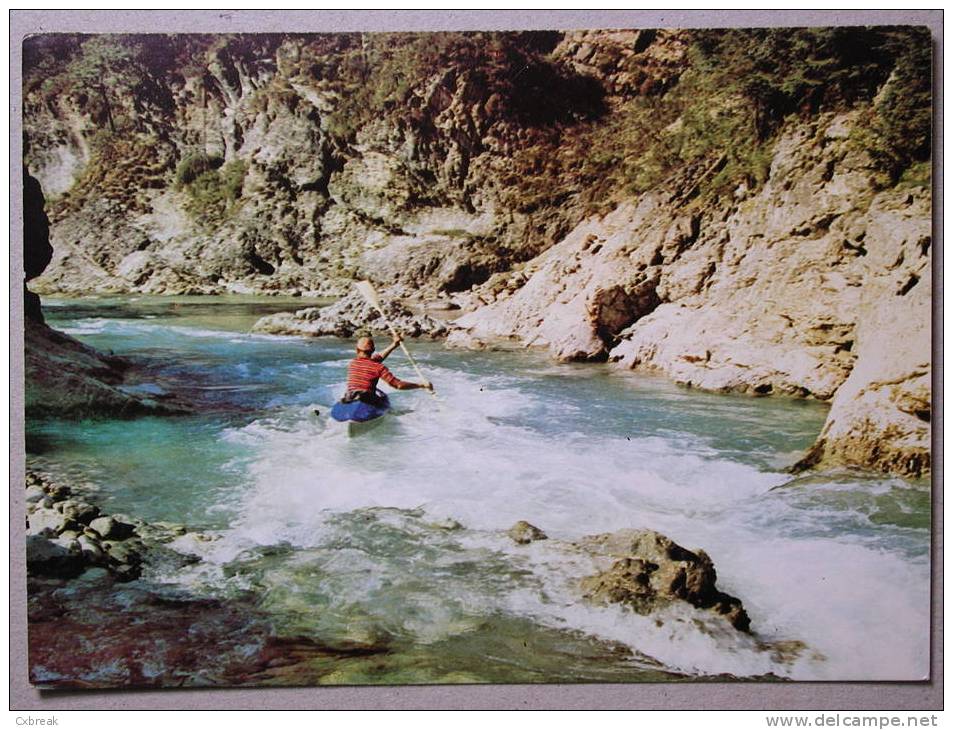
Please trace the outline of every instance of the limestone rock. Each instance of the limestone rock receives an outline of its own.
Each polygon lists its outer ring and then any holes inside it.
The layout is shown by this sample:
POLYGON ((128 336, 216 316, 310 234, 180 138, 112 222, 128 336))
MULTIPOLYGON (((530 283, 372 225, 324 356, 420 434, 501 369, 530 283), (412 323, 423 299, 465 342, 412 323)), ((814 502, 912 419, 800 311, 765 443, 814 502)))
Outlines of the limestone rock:
POLYGON ((808 397, 834 401, 825 432, 803 464, 850 464, 914 476, 929 471, 930 195, 925 189, 878 192, 870 178, 870 160, 854 148, 845 132, 857 122, 855 113, 822 115, 812 123, 792 123, 776 143, 768 180, 762 188, 721 209, 687 214, 679 197, 692 176, 674 177, 668 187, 623 204, 604 217, 586 219, 557 244, 523 266, 524 282, 500 286, 504 275, 496 275, 473 291, 474 308, 451 324, 448 345, 490 348, 508 343, 547 348, 558 360, 610 360, 615 366, 661 372, 680 383, 709 390, 808 397))
POLYGON ((749 631, 750 620, 740 600, 717 589, 715 568, 705 551, 692 552, 678 545, 662 534, 649 530, 623 530, 617 532, 587 537, 574 544, 600 558, 605 567, 597 574, 583 580, 581 586, 586 599, 597 604, 621 603, 640 613, 649 613, 667 602, 680 600, 723 617, 738 631, 749 631))
POLYGON ((521 520, 516 523, 507 531, 507 535, 517 544, 524 545, 536 541, 549 539, 543 531, 529 523, 521 520))

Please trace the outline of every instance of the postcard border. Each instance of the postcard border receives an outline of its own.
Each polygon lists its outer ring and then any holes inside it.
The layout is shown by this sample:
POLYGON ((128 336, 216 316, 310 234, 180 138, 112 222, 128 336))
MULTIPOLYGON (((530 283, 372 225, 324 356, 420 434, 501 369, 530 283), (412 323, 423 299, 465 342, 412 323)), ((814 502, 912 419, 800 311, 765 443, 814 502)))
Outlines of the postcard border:
POLYGON ((737 27, 855 25, 922 25, 929 28, 934 41, 934 252, 934 452, 931 680, 911 683, 725 683, 719 684, 503 685, 184 689, 39 692, 29 684, 27 673, 26 574, 21 532, 24 516, 21 490, 10 490, 10 710, 149 709, 355 709, 598 709, 915 710, 942 709, 943 672, 942 353, 942 107, 943 10, 912 10, 588 11, 410 11, 347 10, 333 11, 14 11, 10 12, 10 310, 10 484, 22 484, 24 478, 22 240, 21 58, 23 37, 37 32, 227 32, 563 29, 601 27, 737 27))

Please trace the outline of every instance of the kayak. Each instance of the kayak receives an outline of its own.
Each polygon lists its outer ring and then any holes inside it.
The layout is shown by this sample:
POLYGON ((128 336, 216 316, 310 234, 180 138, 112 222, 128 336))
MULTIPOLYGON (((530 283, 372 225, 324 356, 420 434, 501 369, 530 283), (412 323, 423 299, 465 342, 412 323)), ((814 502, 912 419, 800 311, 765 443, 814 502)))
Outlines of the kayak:
POLYGON ((331 416, 335 421, 345 423, 347 427, 348 436, 357 436, 382 422, 385 416, 390 410, 390 404, 386 394, 378 393, 381 403, 380 405, 374 405, 357 400, 349 403, 336 402, 331 410, 331 416))

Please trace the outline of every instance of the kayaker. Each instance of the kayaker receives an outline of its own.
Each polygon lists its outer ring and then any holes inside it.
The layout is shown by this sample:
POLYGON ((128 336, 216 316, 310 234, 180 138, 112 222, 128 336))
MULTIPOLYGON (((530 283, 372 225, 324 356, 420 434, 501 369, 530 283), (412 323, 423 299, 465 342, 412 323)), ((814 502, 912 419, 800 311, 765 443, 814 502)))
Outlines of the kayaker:
POLYGON ((423 389, 433 390, 433 386, 430 382, 417 383, 400 380, 382 363, 402 342, 398 335, 387 348, 380 353, 375 353, 375 345, 372 337, 360 337, 356 344, 356 356, 350 363, 348 368, 347 391, 342 400, 343 404, 357 400, 380 407, 381 400, 377 393, 377 383, 380 378, 393 388, 400 390, 423 389))

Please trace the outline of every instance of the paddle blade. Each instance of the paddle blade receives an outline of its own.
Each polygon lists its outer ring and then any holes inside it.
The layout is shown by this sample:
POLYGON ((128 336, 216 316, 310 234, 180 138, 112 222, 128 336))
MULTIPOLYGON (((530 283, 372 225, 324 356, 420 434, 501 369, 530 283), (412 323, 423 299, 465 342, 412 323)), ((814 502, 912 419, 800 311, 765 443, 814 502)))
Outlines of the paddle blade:
POLYGON ((364 280, 355 283, 356 288, 365 299, 369 303, 378 310, 382 311, 382 307, 377 293, 370 281, 364 280))

